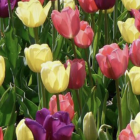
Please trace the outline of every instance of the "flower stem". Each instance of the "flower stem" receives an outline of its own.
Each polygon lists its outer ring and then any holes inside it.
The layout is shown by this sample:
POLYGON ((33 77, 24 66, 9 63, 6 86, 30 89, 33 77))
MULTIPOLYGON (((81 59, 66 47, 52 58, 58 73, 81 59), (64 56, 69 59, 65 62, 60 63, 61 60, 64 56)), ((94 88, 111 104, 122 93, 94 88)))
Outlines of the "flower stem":
POLYGON ((38 44, 39 44, 38 32, 38 28, 36 27, 32 29, 34 30, 35 43, 38 44))
POLYGON ((122 129, 122 117, 121 104, 120 96, 119 87, 119 83, 118 79, 116 80, 115 81, 116 88, 117 98, 118 112, 119 118, 119 122, 120 132, 122 129))
POLYGON ((60 105, 59 98, 59 94, 56 94, 57 104, 57 111, 60 111, 60 105))
POLYGON ((71 41, 72 42, 72 46, 74 53, 74 57, 77 58, 77 56, 75 46, 73 38, 71 41))
POLYGON ((58 11, 62 10, 61 9, 60 2, 60 0, 58 0, 58 11))
POLYGON ((104 40, 105 46, 108 42, 108 19, 107 10, 105 10, 105 42, 104 40))
POLYGON ((40 73, 37 73, 37 79, 38 91, 39 103, 41 100, 41 83, 40 85, 41 82, 40 73))
POLYGON ((76 95, 79 106, 80 114, 82 113, 81 100, 80 102, 79 91, 80 90, 76 90, 76 95))

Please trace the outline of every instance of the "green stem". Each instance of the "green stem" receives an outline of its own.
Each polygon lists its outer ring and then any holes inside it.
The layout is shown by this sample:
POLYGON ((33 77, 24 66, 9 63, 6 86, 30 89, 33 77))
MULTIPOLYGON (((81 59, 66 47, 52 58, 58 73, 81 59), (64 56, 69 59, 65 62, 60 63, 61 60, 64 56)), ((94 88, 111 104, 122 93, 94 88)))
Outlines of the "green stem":
POLYGON ((122 117, 121 104, 120 94, 119 89, 119 83, 118 79, 116 81, 115 79, 116 90, 117 98, 118 112, 119 118, 119 122, 120 132, 122 129, 122 117))
POLYGON ((58 11, 62 10, 61 9, 60 2, 60 0, 58 0, 58 11))
POLYGON ((56 94, 57 104, 57 111, 60 111, 60 105, 59 98, 59 94, 56 94))
POLYGON ((36 27, 32 29, 34 30, 35 43, 38 44, 39 44, 38 32, 38 28, 36 27))
POLYGON ((87 50, 88 48, 85 49, 86 61, 88 66, 89 76, 91 84, 92 88, 93 87, 93 83, 91 71, 88 59, 88 54, 87 50))
POLYGON ((82 111, 81 102, 80 100, 79 91, 78 90, 74 90, 76 91, 76 95, 79 107, 80 113, 81 115, 82 111))
POLYGON ((74 57, 77 58, 77 55, 75 47, 74 40, 72 38, 71 43, 72 41, 72 46, 74 53, 74 57))
POLYGON ((117 8, 118 4, 118 0, 116 0, 114 12, 114 23, 113 21, 114 25, 114 30, 113 35, 113 39, 115 39, 117 30, 117 18, 118 12, 117 8))
POLYGON ((91 26, 94 32, 95 27, 95 23, 94 14, 91 14, 91 26))
POLYGON ((37 73, 37 78, 38 90, 39 102, 41 101, 41 83, 40 85, 41 82, 40 73, 37 73))
POLYGON ((105 42, 104 40, 105 46, 108 42, 108 17, 107 10, 105 10, 105 42))

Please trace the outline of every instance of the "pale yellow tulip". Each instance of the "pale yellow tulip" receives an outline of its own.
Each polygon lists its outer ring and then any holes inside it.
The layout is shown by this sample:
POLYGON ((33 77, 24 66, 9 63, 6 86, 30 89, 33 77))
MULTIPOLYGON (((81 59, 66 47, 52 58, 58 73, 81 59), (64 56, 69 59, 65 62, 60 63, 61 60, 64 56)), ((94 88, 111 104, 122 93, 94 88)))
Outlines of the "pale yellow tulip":
POLYGON ((0 57, 0 86, 1 86, 4 80, 5 76, 5 62, 3 57, 1 55, 0 57))

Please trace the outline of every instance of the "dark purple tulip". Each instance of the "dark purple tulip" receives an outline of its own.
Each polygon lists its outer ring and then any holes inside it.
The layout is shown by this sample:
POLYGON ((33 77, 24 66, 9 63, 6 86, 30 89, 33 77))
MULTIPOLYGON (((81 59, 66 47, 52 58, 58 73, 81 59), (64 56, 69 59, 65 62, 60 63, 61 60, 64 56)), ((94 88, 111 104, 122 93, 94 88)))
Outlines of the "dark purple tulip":
POLYGON ((115 5, 116 0, 95 0, 96 6, 97 4, 98 9, 103 10, 105 10, 111 8, 115 5))
MULTIPOLYGON (((0 0, 0 16, 1 18, 5 18, 9 16, 8 9, 8 1, 6 0, 0 0)), ((10 0, 11 6, 12 11, 13 10, 18 0, 10 0)))
POLYGON ((74 126, 70 121, 69 114, 67 112, 61 111, 57 112, 53 115, 50 115, 50 111, 44 108, 43 109, 37 112, 36 117, 36 121, 29 119, 25 119, 25 123, 32 132, 34 137, 34 140, 71 140, 71 136, 74 128, 74 126))

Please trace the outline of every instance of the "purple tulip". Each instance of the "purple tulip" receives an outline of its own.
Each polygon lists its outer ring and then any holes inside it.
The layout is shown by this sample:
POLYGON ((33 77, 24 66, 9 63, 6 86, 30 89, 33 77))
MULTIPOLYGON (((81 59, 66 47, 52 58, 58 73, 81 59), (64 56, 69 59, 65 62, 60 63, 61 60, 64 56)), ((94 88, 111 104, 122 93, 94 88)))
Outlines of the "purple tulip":
MULTIPOLYGON (((8 7, 8 1, 6 0, 0 0, 0 16, 1 18, 5 18, 9 16, 8 7)), ((13 10, 18 0, 10 0, 11 6, 12 11, 13 10)))
POLYGON ((53 115, 50 115, 50 111, 47 109, 43 108, 43 109, 37 112, 36 117, 36 121, 29 119, 25 119, 25 123, 32 132, 34 137, 34 140, 71 140, 71 136, 74 128, 74 126, 70 121, 69 114, 67 112, 61 111, 57 112, 53 115))
POLYGON ((113 7, 115 4, 116 0, 95 0, 96 6, 97 4, 98 9, 103 10, 109 9, 113 7))

